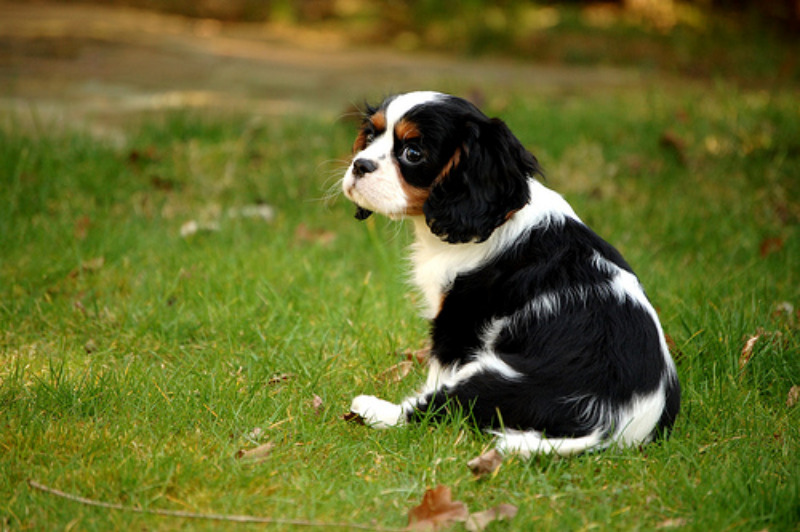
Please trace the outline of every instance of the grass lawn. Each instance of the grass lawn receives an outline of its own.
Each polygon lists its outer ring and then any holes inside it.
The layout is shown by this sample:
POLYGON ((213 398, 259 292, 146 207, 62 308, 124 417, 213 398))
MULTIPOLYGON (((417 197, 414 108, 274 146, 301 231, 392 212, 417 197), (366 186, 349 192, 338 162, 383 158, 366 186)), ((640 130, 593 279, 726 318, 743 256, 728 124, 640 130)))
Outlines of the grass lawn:
POLYGON ((683 409, 670 440, 638 450, 615 450, 568 459, 507 460, 494 476, 475 481, 465 463, 491 446, 491 438, 462 423, 373 431, 341 420, 354 394, 369 393, 396 400, 417 387, 425 371, 418 365, 402 380, 387 370, 425 343, 426 325, 414 312, 419 300, 404 282, 408 227, 374 217, 360 224, 336 187, 352 143, 354 124, 331 117, 256 118, 182 113, 138 119, 122 147, 77 132, 67 124, 42 120, 29 129, 20 116, 0 116, 0 528, 97 530, 254 528, 89 507, 32 490, 28 478, 81 496, 134 507, 401 527, 426 489, 443 483, 474 512, 507 502, 520 508, 512 522, 492 524, 493 530, 572 530, 585 529, 792 530, 800 523, 800 406, 789 398, 800 378, 800 114, 795 92, 743 90, 722 84, 576 95, 526 95, 486 104, 488 113, 502 116, 546 167, 549 185, 565 194, 581 216, 625 255, 643 281, 673 342, 684 392, 683 409), (261 458, 236 457, 268 441, 274 446, 261 458), (247 210, 262 203, 274 208, 269 222, 247 210))

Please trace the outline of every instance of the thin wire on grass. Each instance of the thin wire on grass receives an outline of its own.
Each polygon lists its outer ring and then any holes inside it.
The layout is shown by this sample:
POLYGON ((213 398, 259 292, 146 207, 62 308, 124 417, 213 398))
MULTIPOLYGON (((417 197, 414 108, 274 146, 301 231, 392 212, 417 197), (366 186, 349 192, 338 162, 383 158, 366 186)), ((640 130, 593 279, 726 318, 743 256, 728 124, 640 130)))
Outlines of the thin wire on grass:
POLYGON ((378 532, 401 532, 407 529, 380 527, 382 526, 337 522, 324 522, 245 515, 237 515, 206 513, 200 513, 176 510, 147 509, 96 500, 64 492, 47 486, 28 478, 28 485, 33 489, 64 499, 82 504, 87 506, 110 509, 119 511, 162 516, 195 519, 241 523, 252 523, 286 525, 309 527, 322 527, 364 530, 370 530, 378 532))

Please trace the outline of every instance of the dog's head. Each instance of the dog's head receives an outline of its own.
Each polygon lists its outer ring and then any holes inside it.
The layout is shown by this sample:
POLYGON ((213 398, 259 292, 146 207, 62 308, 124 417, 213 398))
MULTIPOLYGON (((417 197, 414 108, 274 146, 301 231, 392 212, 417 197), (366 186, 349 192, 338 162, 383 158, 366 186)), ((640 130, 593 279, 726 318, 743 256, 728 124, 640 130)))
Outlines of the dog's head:
POLYGON ((452 243, 484 241, 529 200, 528 179, 541 172, 538 163, 502 121, 489 118, 468 101, 456 97, 432 92, 414 92, 386 99, 379 107, 368 108, 353 148, 354 158, 343 179, 344 194, 358 206, 357 218, 364 219, 373 211, 395 218, 406 216, 424 216, 430 230, 444 241, 452 243))

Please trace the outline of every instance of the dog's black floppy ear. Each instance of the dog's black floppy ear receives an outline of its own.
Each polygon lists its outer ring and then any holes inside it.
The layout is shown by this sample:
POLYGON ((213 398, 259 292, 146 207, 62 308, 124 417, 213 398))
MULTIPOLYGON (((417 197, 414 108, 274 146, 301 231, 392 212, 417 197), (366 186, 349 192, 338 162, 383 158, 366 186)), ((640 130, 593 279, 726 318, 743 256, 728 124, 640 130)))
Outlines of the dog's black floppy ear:
POLYGON ((500 119, 481 119, 467 121, 464 131, 464 139, 453 158, 451 167, 437 179, 423 208, 427 223, 432 232, 448 243, 481 242, 485 240, 516 211, 529 201, 528 177, 541 173, 537 160, 521 143, 500 119))

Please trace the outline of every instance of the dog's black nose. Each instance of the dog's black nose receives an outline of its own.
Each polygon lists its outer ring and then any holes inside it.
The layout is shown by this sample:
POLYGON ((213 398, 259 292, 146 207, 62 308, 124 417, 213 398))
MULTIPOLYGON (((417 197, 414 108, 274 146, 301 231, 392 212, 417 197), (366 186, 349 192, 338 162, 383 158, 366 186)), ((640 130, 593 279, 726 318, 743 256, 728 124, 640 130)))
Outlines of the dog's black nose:
POLYGON ((353 161, 353 175, 357 178, 363 177, 363 176, 376 170, 378 165, 374 161, 366 159, 360 158, 353 161))

